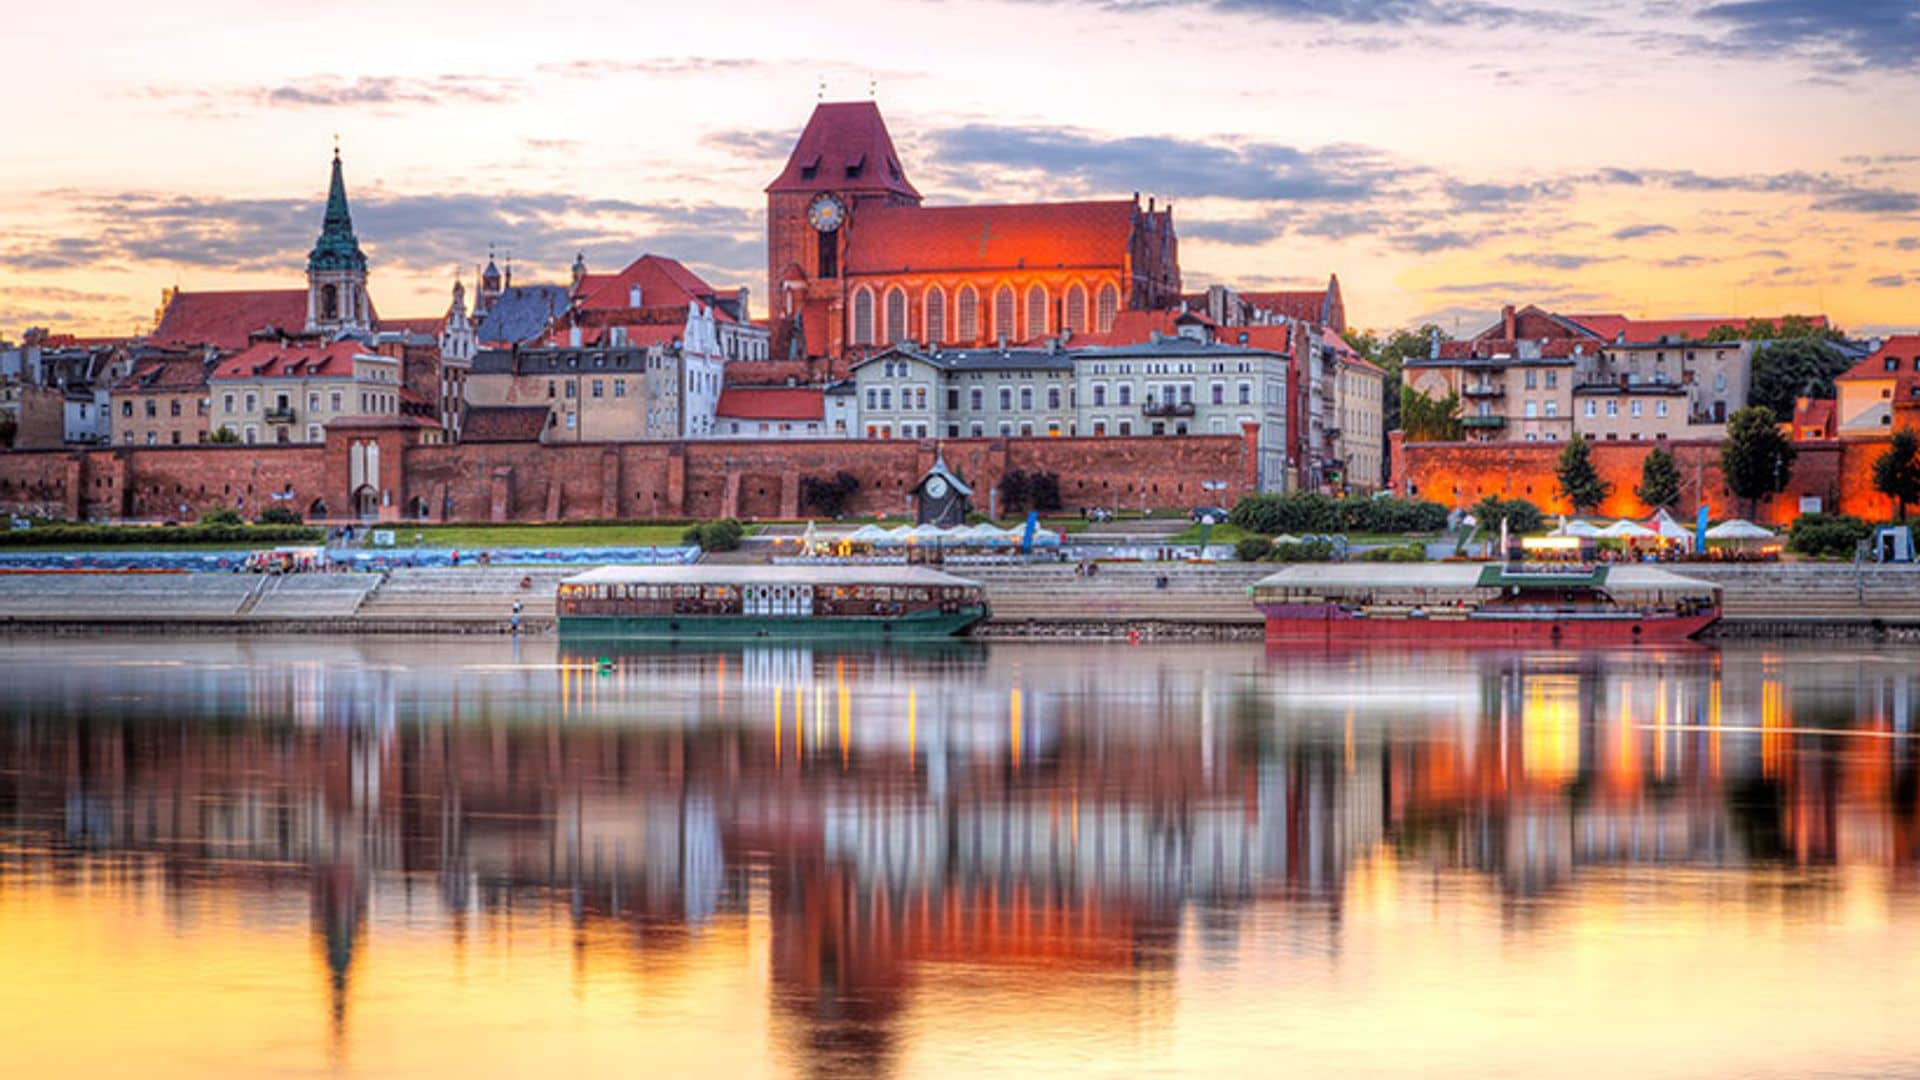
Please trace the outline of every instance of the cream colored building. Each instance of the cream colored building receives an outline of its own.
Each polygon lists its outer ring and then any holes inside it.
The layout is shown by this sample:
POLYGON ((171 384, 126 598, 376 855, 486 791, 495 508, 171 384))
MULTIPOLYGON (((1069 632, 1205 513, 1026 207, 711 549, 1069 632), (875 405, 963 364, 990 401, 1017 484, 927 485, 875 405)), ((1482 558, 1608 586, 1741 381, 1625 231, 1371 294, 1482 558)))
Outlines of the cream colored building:
POLYGON ((219 364, 208 380, 210 409, 209 432, 230 429, 240 442, 250 444, 316 444, 324 441, 325 424, 343 416, 398 416, 401 410, 401 360, 370 351, 363 343, 349 339, 331 343, 260 342, 219 364))
POLYGON ((1379 489, 1384 483, 1384 400, 1386 372, 1358 356, 1344 356, 1337 378, 1336 406, 1341 457, 1344 463, 1344 484, 1349 491, 1364 493, 1379 489))

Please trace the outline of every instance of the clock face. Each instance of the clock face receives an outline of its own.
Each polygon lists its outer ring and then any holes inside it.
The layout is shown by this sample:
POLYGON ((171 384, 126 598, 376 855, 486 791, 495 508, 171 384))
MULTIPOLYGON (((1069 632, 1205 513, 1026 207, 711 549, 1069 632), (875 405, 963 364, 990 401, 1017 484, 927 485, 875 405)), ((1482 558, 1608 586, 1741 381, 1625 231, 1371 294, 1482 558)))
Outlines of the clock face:
POLYGON ((832 194, 822 194, 814 199, 808 208, 807 219, 810 225, 818 231, 825 233, 837 230, 844 222, 846 213, 844 205, 832 194))
POLYGON ((945 497, 949 489, 948 483, 940 476, 931 477, 926 486, 926 492, 929 498, 938 500, 945 497))

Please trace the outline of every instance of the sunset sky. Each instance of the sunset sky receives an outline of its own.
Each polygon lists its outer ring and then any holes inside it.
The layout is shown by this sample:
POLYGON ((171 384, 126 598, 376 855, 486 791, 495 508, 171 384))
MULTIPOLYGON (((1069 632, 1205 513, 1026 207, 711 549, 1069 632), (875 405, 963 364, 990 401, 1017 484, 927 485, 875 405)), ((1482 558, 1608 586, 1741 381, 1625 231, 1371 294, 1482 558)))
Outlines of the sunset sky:
POLYGON ((23 5, 12 11, 8 151, 0 160, 0 337, 33 325, 104 334, 149 329, 161 288, 297 287, 321 214, 329 153, 338 134, 376 304, 388 316, 438 314, 456 272, 470 279, 491 245, 514 254, 517 281, 561 281, 576 249, 602 270, 649 251, 681 258, 718 284, 747 284, 764 301, 763 194, 817 98, 878 98, 910 176, 932 204, 1146 194, 1173 201, 1187 285, 1311 286, 1338 272, 1355 326, 1385 329, 1431 319, 1468 333, 1503 301, 1636 315, 1826 313, 1855 333, 1920 327, 1920 9, 1913 0, 1650 0, 1614 5, 1493 0, 1063 0, 719 5, 335 2, 294 6, 230 0, 178 0, 173 4, 23 5))

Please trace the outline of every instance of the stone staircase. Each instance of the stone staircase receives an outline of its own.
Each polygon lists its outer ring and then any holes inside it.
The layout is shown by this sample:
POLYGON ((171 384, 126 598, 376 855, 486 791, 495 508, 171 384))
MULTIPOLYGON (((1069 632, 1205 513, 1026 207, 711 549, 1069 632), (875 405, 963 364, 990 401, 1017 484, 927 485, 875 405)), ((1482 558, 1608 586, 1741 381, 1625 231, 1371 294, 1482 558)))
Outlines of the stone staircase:
POLYGON ((982 583, 996 622, 1170 622, 1256 624, 1262 621, 1247 592, 1252 584, 1277 570, 1276 565, 1166 563, 1106 563, 1091 577, 1075 576, 1073 564, 1040 564, 1024 566, 949 567, 950 572, 982 583), (1165 576, 1166 588, 1156 588, 1156 580, 1165 576))
POLYGON ((1920 623, 1920 566, 1868 565, 1857 572, 1851 565, 1799 564, 1769 564, 1726 566, 1684 564, 1675 568, 1679 573, 1720 584, 1724 591, 1724 616, 1730 621, 1848 620, 1920 623))
POLYGON ((506 624, 511 618, 514 601, 522 603, 522 625, 529 627, 550 623, 555 614, 555 593, 560 579, 579 572, 581 567, 548 569, 459 567, 393 570, 363 601, 355 613, 360 619, 373 623, 401 623, 439 621, 506 624), (528 588, 520 588, 523 578, 529 582, 528 588))

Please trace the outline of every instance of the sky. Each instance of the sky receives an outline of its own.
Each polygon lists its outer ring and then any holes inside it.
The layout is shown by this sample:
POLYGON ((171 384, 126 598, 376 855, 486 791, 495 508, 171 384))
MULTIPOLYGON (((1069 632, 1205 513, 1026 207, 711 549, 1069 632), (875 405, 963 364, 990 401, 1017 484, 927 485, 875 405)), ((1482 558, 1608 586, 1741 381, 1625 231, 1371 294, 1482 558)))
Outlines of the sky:
POLYGON ((908 0, 763 4, 333 2, 294 6, 222 0, 107 1, 84 9, 20 4, 3 18, 15 50, 0 176, 0 337, 34 325, 103 335, 150 330, 162 289, 301 287, 337 136, 377 309, 390 317, 440 314, 456 273, 470 281, 491 248, 513 255, 517 282, 563 281, 576 251, 602 271, 648 252, 678 257, 718 285, 749 285, 757 308, 765 296, 764 192, 817 100, 877 99, 907 169, 929 204, 1146 195, 1172 202, 1186 286, 1312 287, 1339 273, 1352 325, 1383 330, 1429 322, 1470 335, 1504 303, 1648 317, 1822 312, 1861 335, 1920 326, 1920 0, 1633 0, 1609 5, 1545 0, 908 0))

